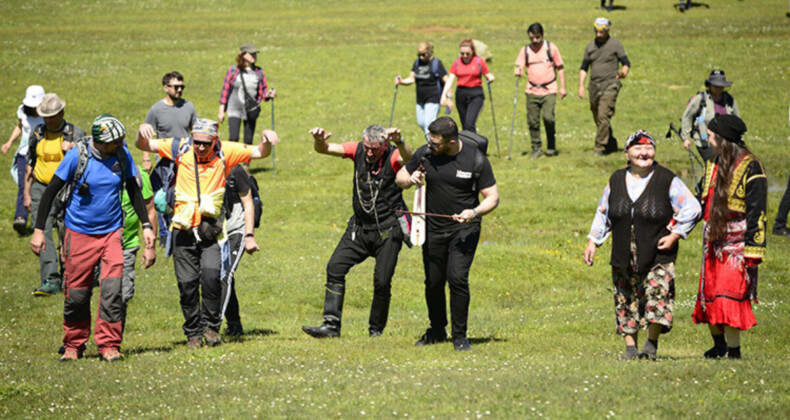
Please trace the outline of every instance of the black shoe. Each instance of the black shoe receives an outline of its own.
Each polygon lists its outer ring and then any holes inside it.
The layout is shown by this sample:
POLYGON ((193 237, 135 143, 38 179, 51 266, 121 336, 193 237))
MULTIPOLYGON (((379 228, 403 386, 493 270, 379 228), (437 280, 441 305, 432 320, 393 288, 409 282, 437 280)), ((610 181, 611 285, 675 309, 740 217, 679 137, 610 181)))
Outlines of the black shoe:
POLYGON ((704 357, 708 359, 722 358, 728 354, 728 350, 726 346, 722 347, 717 347, 715 346, 708 350, 704 353, 704 357))
POLYGON ((657 355, 653 353, 643 352, 641 353, 639 353, 638 358, 643 360, 647 360, 656 361, 657 359, 657 355))
POLYGON ((430 327, 425 333, 415 344, 415 346, 422 346, 434 344, 443 342, 447 341, 447 335, 445 330, 443 329, 439 332, 435 332, 430 327))
POLYGON ((777 235, 790 237, 790 231, 787 227, 783 227, 777 228, 775 225, 772 231, 772 234, 777 235))
POLYGON ((369 336, 370 338, 374 338, 382 336, 383 332, 379 330, 371 329, 369 331, 369 336))
POLYGON ((340 329, 330 324, 325 323, 318 327, 313 327, 303 326, 302 330, 309 335, 315 338, 335 338, 340 336, 340 329))
POLYGON ((457 351, 467 351, 471 350, 471 346, 469 342, 466 338, 456 338, 453 340, 454 350, 457 351))
POLYGON ((20 236, 24 236, 27 232, 27 221, 21 218, 17 218, 14 222, 13 224, 13 228, 20 236))
POLYGON ((225 335, 232 336, 242 336, 244 333, 242 325, 240 322, 227 322, 227 326, 225 331, 225 335))

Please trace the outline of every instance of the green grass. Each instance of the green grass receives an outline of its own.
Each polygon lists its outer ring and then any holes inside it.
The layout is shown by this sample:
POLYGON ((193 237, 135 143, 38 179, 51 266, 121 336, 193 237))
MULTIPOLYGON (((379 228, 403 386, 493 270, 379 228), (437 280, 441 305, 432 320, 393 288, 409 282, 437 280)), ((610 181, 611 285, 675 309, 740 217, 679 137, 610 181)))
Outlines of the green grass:
MULTIPOLYGON (((591 23, 600 13, 594 0, 440 2, 282 1, 253 2, 159 1, 62 2, 9 0, 0 4, 0 110, 0 128, 9 135, 26 85, 37 83, 67 100, 67 119, 86 129, 98 113, 113 112, 133 134, 150 106, 162 96, 159 79, 173 68, 185 73, 186 95, 203 117, 215 118, 223 74, 242 42, 255 42, 270 83, 278 90, 276 127, 283 141, 277 148, 276 177, 268 160, 252 164, 262 188, 265 226, 256 233, 263 251, 242 261, 238 285, 246 336, 216 348, 186 352, 172 262, 161 257, 153 269, 139 271, 124 342, 125 362, 111 365, 99 363, 92 343, 84 360, 67 365, 56 363, 62 332, 62 297, 33 299, 38 267, 25 239, 10 229, 16 188, 8 175, 0 176, 0 256, 4 273, 0 278, 0 406, 1 417, 314 418, 322 417, 495 418, 537 417, 558 418, 787 418, 790 390, 788 260, 790 240, 769 235, 768 257, 761 267, 760 304, 755 309, 759 325, 743 335, 744 361, 706 361, 700 355, 711 344, 706 328, 689 320, 697 287, 701 242, 699 228, 682 244, 677 266, 676 324, 661 340, 659 363, 619 363, 622 341, 614 332, 607 245, 600 249, 595 267, 584 267, 581 256, 597 199, 612 171, 624 165, 624 156, 592 157, 594 127, 587 102, 575 96, 583 47, 593 38, 591 23), (498 159, 488 101, 480 118, 480 131, 491 138, 492 160, 502 199, 499 208, 484 220, 481 245, 472 268, 469 331, 474 351, 457 355, 448 344, 418 349, 411 346, 427 326, 420 250, 403 249, 395 276, 389 325, 383 337, 371 341, 366 335, 373 265, 369 260, 350 273, 341 340, 313 341, 299 327, 320 322, 325 266, 351 212, 350 163, 314 154, 308 129, 323 125, 340 141, 356 140, 364 125, 388 122, 395 74, 407 75, 419 40, 433 41, 436 55, 449 67, 461 38, 469 36, 485 41, 493 52, 494 100, 501 153, 507 154, 513 98, 512 63, 532 21, 540 21, 566 61, 568 96, 557 104, 559 157, 534 161, 520 155, 529 147, 522 94, 519 98, 513 160, 498 159)), ((747 142, 764 163, 769 177, 769 227, 788 178, 790 130, 787 123, 790 35, 786 1, 710 1, 711 8, 676 13, 668 0, 617 1, 628 9, 612 12, 613 35, 622 40, 634 65, 620 96, 613 125, 620 142, 640 127, 659 137, 657 159, 689 181, 687 156, 677 140, 662 139, 669 121, 676 121, 711 69, 721 66, 735 83, 730 89, 748 126, 747 142)), ((422 143, 415 120, 413 87, 402 87, 397 96, 395 122, 414 148, 422 143)), ((271 125, 268 104, 258 123, 259 130, 271 125)), ((0 162, 0 174, 7 174, 11 156, 0 162)))

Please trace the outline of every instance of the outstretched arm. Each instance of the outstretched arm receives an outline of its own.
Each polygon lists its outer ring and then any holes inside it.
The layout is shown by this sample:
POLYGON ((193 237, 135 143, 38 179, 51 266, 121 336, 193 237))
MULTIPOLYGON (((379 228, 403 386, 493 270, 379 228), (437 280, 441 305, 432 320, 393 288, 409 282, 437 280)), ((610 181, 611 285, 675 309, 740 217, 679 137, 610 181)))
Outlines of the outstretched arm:
POLYGON ((252 149, 251 159, 256 159, 268 157, 271 153, 273 146, 279 143, 279 138, 276 132, 272 130, 266 129, 262 131, 261 137, 261 141, 258 146, 252 149))
POLYGON ((331 143, 327 141, 333 134, 320 127, 317 127, 309 131, 314 139, 314 150, 320 154, 342 157, 344 156, 343 145, 336 143, 331 143))
POLYGON ((135 144, 138 149, 149 152, 158 153, 158 142, 156 139, 156 132, 153 126, 147 123, 142 123, 139 127, 137 132, 135 144))

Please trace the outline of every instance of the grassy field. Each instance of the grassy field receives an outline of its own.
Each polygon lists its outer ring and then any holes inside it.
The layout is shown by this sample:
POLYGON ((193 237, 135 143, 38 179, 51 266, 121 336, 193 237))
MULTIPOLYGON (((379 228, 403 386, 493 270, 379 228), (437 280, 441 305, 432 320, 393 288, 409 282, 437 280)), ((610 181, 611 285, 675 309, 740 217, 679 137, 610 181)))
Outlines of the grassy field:
MULTIPOLYGON (((711 341, 706 327, 693 325, 690 318, 697 286, 701 244, 699 227, 682 245, 677 265, 676 323, 671 333, 661 338, 660 362, 618 363, 624 344, 614 332, 607 244, 599 250, 596 266, 587 268, 581 257, 597 200, 610 174, 626 162, 621 154, 598 158, 592 156, 594 126, 587 101, 575 96, 583 47, 593 38, 592 21, 603 13, 613 20, 612 34, 623 41, 633 66, 621 92, 613 125, 620 142, 640 127, 660 137, 656 159, 690 181, 688 158, 676 138, 663 140, 669 122, 678 120, 689 97, 700 89, 710 69, 724 68, 748 129, 747 142, 769 172, 769 228, 789 174, 790 26, 786 0, 743 1, 719 0, 681 15, 670 0, 617 1, 623 7, 610 14, 596 10, 597 0, 437 2, 327 1, 94 1, 6 0, 0 4, 0 133, 5 141, 16 122, 15 111, 29 84, 41 84, 67 101, 67 119, 85 129, 99 113, 112 112, 134 133, 150 106, 162 97, 161 75, 175 69, 185 74, 185 97, 194 102, 200 116, 215 118, 223 74, 243 42, 254 42, 271 85, 277 88, 276 127, 283 141, 276 151, 276 174, 269 159, 252 164, 262 188, 265 226, 256 233, 262 252, 244 258, 237 277, 246 336, 215 348, 186 351, 172 262, 161 257, 153 269, 139 272, 123 345, 126 361, 114 365, 99 363, 93 342, 82 361, 61 366, 55 353, 62 339, 62 297, 32 298, 39 267, 25 239, 11 230, 16 188, 9 174, 10 153, 0 167, 0 257, 4 274, 0 278, 0 417, 339 418, 790 418, 790 291, 790 239, 769 235, 768 256, 760 271, 760 303, 755 310, 759 325, 744 335, 742 362, 703 360, 711 341), (433 41, 436 55, 449 67, 461 38, 472 37, 486 42, 492 51, 493 92, 500 150, 507 154, 514 88, 512 63, 532 21, 540 21, 566 61, 568 96, 557 104, 559 158, 532 160, 520 154, 529 148, 523 94, 519 94, 513 161, 498 158, 488 101, 478 126, 491 140, 492 161, 501 196, 501 206, 483 222, 483 235, 472 270, 469 330, 473 351, 458 355, 449 344, 416 349, 412 345, 427 326, 420 250, 403 249, 395 276, 389 324, 383 338, 367 338, 367 320, 372 290, 372 261, 362 264, 349 274, 342 339, 318 342, 301 333, 300 326, 320 323, 325 266, 351 212, 351 163, 314 154, 308 130, 319 125, 333 132, 337 141, 356 140, 366 124, 388 122, 395 74, 408 75, 419 40, 433 41)), ((415 149, 422 141, 414 116, 414 87, 401 87, 394 120, 415 149)), ((268 104, 258 122, 259 130, 271 125, 268 104)))

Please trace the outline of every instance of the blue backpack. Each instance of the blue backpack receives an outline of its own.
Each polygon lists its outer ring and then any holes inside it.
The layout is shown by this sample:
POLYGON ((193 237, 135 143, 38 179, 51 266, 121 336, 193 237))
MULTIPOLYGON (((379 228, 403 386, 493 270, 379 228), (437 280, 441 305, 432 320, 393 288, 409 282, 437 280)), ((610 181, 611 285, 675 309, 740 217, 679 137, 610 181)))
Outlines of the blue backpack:
POLYGON ((171 156, 175 159, 161 158, 154 168, 150 176, 151 185, 154 192, 154 201, 157 212, 168 215, 172 214, 173 208, 175 201, 175 186, 176 182, 177 166, 176 162, 188 151, 192 142, 190 137, 189 141, 183 142, 181 138, 173 138, 171 145, 171 156))

